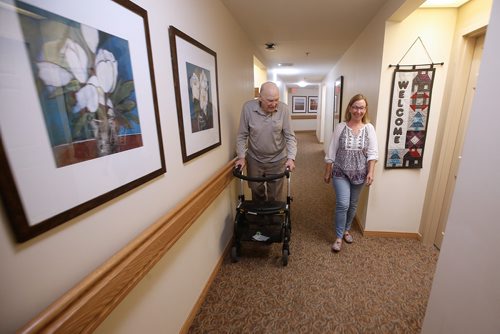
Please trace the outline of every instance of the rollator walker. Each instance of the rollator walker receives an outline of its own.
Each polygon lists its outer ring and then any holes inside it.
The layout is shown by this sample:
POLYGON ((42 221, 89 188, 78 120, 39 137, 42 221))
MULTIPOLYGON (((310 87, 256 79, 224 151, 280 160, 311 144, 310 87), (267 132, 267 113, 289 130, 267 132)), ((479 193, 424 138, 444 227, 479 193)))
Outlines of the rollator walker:
POLYGON ((245 241, 267 244, 276 243, 282 243, 282 266, 288 265, 288 258, 290 254, 289 246, 291 231, 291 218, 290 211, 292 199, 291 194, 291 173, 288 168, 281 174, 257 177, 244 176, 239 165, 233 171, 233 175, 240 179, 240 188, 234 224, 234 243, 231 250, 231 259, 234 263, 239 261, 241 253, 242 242, 245 241), (244 193, 244 181, 253 182, 269 182, 286 177, 287 191, 286 202, 278 201, 262 201, 246 200, 244 193))

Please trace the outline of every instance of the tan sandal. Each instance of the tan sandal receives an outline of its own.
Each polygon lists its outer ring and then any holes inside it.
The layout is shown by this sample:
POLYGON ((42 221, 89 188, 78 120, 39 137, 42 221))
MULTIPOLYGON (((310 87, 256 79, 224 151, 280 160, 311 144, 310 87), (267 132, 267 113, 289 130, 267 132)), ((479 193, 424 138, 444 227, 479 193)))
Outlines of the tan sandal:
POLYGON ((341 239, 337 239, 333 244, 331 248, 333 252, 339 252, 341 249, 342 241, 341 239))
POLYGON ((353 242, 353 238, 351 234, 349 232, 345 232, 344 236, 343 237, 346 242, 347 243, 349 244, 353 242))

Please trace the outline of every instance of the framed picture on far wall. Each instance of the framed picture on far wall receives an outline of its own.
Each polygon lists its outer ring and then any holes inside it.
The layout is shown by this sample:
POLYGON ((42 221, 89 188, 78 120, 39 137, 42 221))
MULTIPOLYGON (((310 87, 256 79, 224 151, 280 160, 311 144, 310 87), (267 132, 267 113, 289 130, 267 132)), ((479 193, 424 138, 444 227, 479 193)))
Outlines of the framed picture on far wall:
POLYGON ((318 109, 318 96, 308 96, 308 113, 317 113, 318 109))
POLYGON ((342 120, 342 104, 343 86, 344 78, 345 77, 341 76, 336 79, 334 87, 334 108, 333 125, 335 129, 336 124, 340 123, 342 120))
POLYGON ((292 96, 292 113, 306 113, 307 103, 307 97, 305 96, 292 96))
POLYGON ((187 162, 221 145, 221 136, 219 112, 218 82, 217 75, 217 56, 215 52, 176 28, 170 25, 169 32, 174 82, 183 162, 187 162))

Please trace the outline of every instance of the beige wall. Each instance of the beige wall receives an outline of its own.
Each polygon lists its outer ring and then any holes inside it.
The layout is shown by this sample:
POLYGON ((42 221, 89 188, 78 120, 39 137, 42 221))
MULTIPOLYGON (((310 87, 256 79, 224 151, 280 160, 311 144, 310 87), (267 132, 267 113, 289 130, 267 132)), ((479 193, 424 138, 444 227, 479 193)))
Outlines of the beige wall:
POLYGON ((416 233, 419 229, 420 222, 436 139, 437 128, 442 110, 442 103, 448 68, 450 63, 450 57, 457 13, 457 9, 422 9, 414 12, 401 22, 389 22, 386 27, 385 42, 377 120, 377 132, 379 143, 379 162, 375 176, 378 181, 370 190, 370 197, 368 201, 366 221, 366 229, 374 231, 387 231, 416 233), (384 163, 389 113, 390 93, 393 74, 393 68, 388 68, 388 64, 397 64, 419 36, 423 44, 417 41, 401 62, 401 64, 423 64, 431 62, 430 56, 433 62, 444 62, 444 66, 437 66, 435 72, 431 103, 426 134, 426 142, 423 161, 423 167, 419 169, 384 169, 384 163))
POLYGON ((422 329, 422 334, 449 333, 474 333, 495 334, 500 332, 500 287, 500 267, 497 262, 500 252, 500 227, 498 216, 498 205, 500 197, 500 175, 498 169, 500 162, 500 156, 496 154, 498 139, 498 126, 500 119, 498 108, 491 107, 491 103, 498 94, 500 83, 500 65, 498 58, 500 51, 500 2, 494 1, 486 37, 475 97, 467 130, 461 163, 444 238, 422 329))
POLYGON ((453 44, 448 74, 443 99, 442 110, 438 127, 431 169, 420 227, 419 231, 423 237, 424 244, 433 244, 441 219, 446 219, 446 214, 450 208, 443 199, 448 182, 451 165, 455 153, 451 147, 455 146, 456 138, 456 130, 462 121, 461 113, 456 110, 462 110, 468 75, 466 68, 470 62, 474 48, 472 38, 466 36, 475 35, 479 31, 485 31, 488 24, 492 0, 473 0, 460 7, 458 13, 453 39, 453 44))
MULTIPOLYGON (((307 97, 312 96, 319 96, 319 90, 318 86, 310 86, 302 88, 299 87, 293 88, 293 94, 290 88, 287 89, 288 94, 286 102, 292 111, 292 96, 305 96, 307 102, 307 97)), ((317 119, 292 119, 292 124, 294 131, 315 131, 317 126, 317 119)))
POLYGON ((342 75, 344 76, 343 92, 343 101, 342 112, 345 112, 346 101, 359 92, 363 93, 369 101, 369 110, 371 121, 376 122, 377 109, 380 81, 380 73, 384 43, 385 21, 406 1, 402 0, 390 0, 386 4, 377 14, 368 25, 357 39, 342 57, 334 68, 329 72, 322 85, 325 87, 325 97, 326 103, 324 119, 324 143, 325 151, 327 150, 333 130, 333 97, 334 83, 337 78, 342 75))
MULTIPOLYGON (((347 102, 351 97, 357 93, 362 93, 367 97, 369 104, 369 114, 373 124, 376 126, 379 143, 379 151, 383 146, 383 138, 384 133, 379 130, 377 120, 378 111, 379 91, 381 76, 381 69, 388 65, 382 65, 382 58, 384 47, 384 38, 386 23, 387 19, 405 2, 402 0, 393 0, 387 2, 385 6, 381 9, 329 74, 323 83, 326 93, 326 104, 325 113, 322 118, 324 130, 324 149, 326 151, 330 143, 331 136, 333 132, 333 89, 335 80, 342 74, 344 77, 343 94, 342 113, 344 113, 347 102)), ((358 215, 361 219, 361 224, 365 225, 366 206, 368 190, 365 190, 362 195, 358 209, 358 215)), ((371 189, 377 186, 384 186, 382 180, 376 180, 374 185, 371 189)), ((380 164, 377 169, 381 169, 380 164)))
POLYGON ((267 77, 267 71, 266 67, 258 58, 254 56, 253 58, 254 62, 254 88, 260 88, 261 85, 268 80, 267 77))
MULTIPOLYGON (((253 47, 219 0, 198 1, 192 0, 173 0, 167 1, 142 0, 134 2, 148 11, 153 58, 167 171, 164 175, 24 244, 16 244, 13 240, 3 206, 1 207, 0 248, 0 263, 2 270, 0 277, 0 333, 12 333, 46 307, 130 241, 148 226, 164 215, 234 157, 235 134, 242 102, 253 97, 253 47), (182 161, 172 74, 168 32, 169 25, 175 26, 217 53, 222 145, 184 165, 182 161)), ((230 190, 224 192, 201 218, 111 315, 96 332, 117 333, 158 332, 175 334, 185 321, 232 234, 232 218, 236 197, 230 190)))
MULTIPOLYGON (((456 22, 460 12, 456 9, 418 9, 419 1, 407 1, 397 16, 401 21, 387 21, 402 2, 390 1, 370 23, 356 41, 329 74, 323 83, 326 93, 326 112, 322 117, 324 129, 324 149, 328 147, 332 131, 333 84, 338 76, 344 75, 343 113, 348 99, 358 91, 368 96, 370 117, 376 128, 379 145, 379 162, 376 168, 375 181, 374 185, 363 192, 358 211, 358 215, 364 228, 368 231, 381 231, 419 233, 427 186, 438 135, 438 126, 447 92, 445 88, 449 81, 448 69, 453 63, 452 55, 454 38, 456 34, 456 22), (435 74, 433 93, 425 150, 423 168, 416 170, 387 170, 383 169, 388 123, 390 93, 393 71, 388 65, 398 63, 417 38, 421 38, 433 62, 444 62, 444 66, 437 66, 435 74), (401 184, 408 185, 407 189, 402 189, 401 184)), ((461 29, 471 29, 484 23, 484 6, 488 7, 489 0, 477 0, 467 5, 470 9, 460 17, 461 29)), ((430 63, 429 58, 421 43, 417 42, 400 64, 421 63, 430 63)))
POLYGON ((292 125, 295 132, 299 131, 300 132, 304 132, 315 131, 317 124, 316 126, 317 120, 315 119, 296 119, 292 120, 292 125))

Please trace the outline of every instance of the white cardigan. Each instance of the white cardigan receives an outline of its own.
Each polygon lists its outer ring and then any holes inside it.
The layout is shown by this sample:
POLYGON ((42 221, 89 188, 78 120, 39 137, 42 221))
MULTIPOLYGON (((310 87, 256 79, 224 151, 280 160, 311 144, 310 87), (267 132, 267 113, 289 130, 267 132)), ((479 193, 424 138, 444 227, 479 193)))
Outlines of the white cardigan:
MULTIPOLYGON (((346 122, 341 122, 336 126, 330 142, 329 148, 326 155, 324 159, 326 163, 334 163, 339 143, 340 136, 342 132, 347 125, 346 122)), ((366 129, 368 136, 368 147, 366 151, 367 161, 374 160, 378 160, 378 146, 376 134, 374 127, 371 123, 366 123, 363 128, 367 128, 366 129)))

